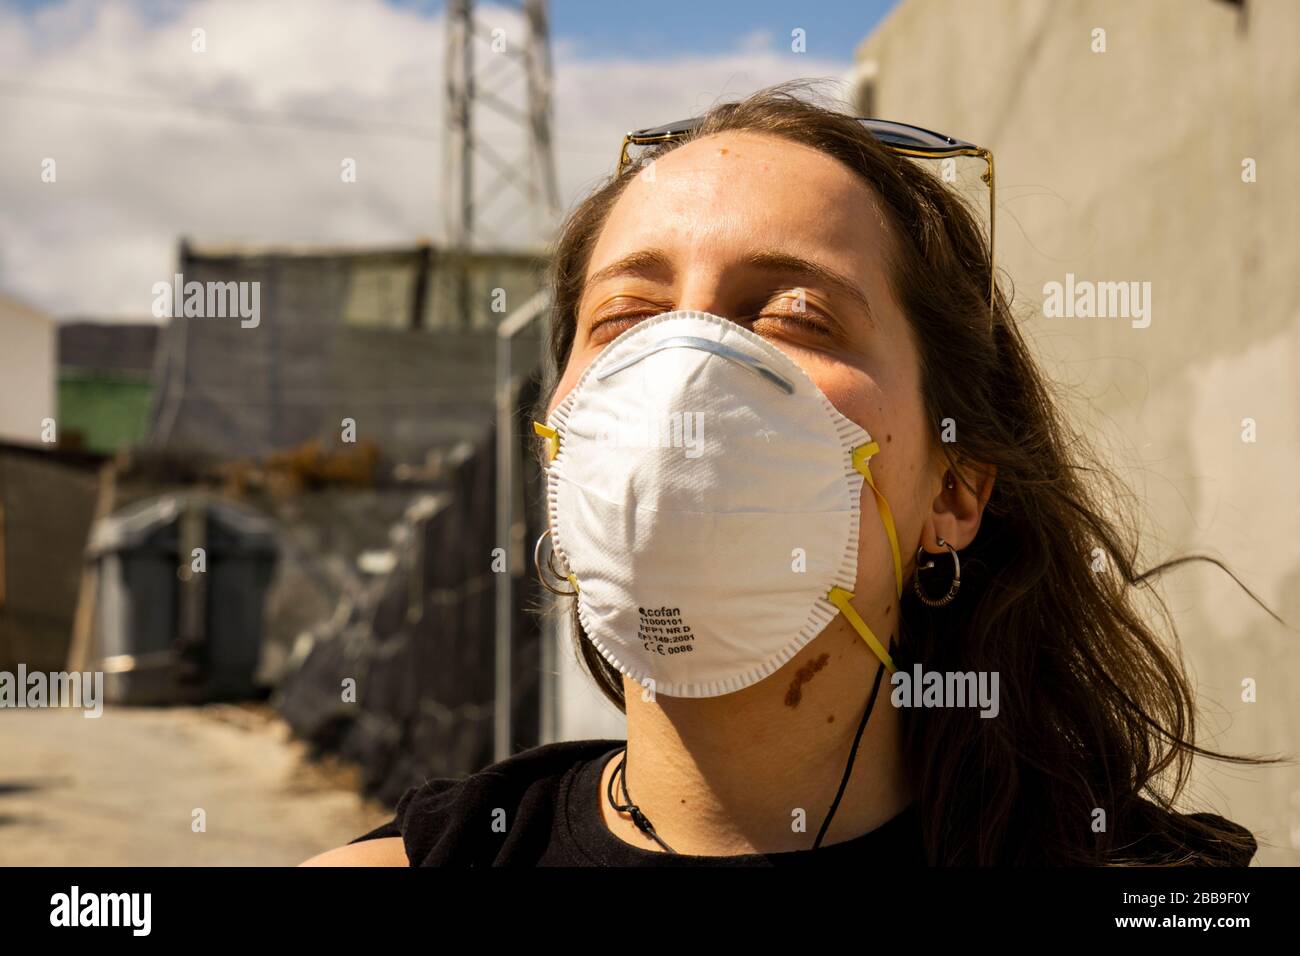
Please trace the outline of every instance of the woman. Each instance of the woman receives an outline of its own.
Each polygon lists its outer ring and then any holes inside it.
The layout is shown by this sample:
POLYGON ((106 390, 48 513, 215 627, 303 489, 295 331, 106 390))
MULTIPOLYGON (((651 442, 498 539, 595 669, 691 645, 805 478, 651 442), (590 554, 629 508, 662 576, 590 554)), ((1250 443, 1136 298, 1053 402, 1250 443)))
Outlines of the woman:
POLYGON ((1173 811, 1194 754, 1194 704, 1184 673, 1135 606, 1134 535, 1101 510, 1105 474, 1068 430, 1000 292, 992 298, 989 249, 967 207, 936 177, 888 149, 855 119, 804 100, 787 84, 711 110, 689 136, 653 148, 587 198, 566 221, 553 256, 555 386, 538 429, 547 466, 555 588, 571 603, 581 656, 603 692, 627 714, 627 741, 566 742, 528 750, 464 780, 436 780, 403 795, 394 821, 308 863, 417 865, 1128 864, 1247 864, 1256 848, 1249 831, 1218 816, 1173 811))

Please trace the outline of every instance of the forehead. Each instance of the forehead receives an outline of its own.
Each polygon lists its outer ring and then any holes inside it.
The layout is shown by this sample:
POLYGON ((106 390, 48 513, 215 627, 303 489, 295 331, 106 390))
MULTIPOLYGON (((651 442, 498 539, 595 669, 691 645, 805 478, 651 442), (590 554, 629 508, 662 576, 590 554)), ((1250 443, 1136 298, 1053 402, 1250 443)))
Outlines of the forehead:
POLYGON ((610 213, 590 259, 588 275, 607 261, 648 244, 695 252, 771 248, 795 252, 859 274, 878 260, 885 233, 875 195, 855 173, 836 159, 812 147, 769 134, 744 131, 713 134, 688 143, 659 158, 628 185, 610 213))

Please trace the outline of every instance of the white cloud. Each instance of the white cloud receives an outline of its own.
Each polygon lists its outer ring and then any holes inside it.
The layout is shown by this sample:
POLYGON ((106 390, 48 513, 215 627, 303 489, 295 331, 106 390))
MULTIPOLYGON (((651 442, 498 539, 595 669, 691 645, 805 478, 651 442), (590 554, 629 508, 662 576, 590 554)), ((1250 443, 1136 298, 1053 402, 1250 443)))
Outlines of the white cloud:
MULTIPOLYGON (((147 316, 153 282, 171 275, 178 238, 184 234, 201 241, 398 243, 441 234, 443 37, 442 22, 374 0, 283 0, 274 4, 201 1, 145 4, 114 0, 69 0, 31 13, 0 9, 0 206, 0 286, 60 315, 147 316), (221 110, 264 111, 301 117, 351 117, 431 128, 432 139, 221 120, 221 110), (344 156, 357 159, 358 182, 344 185, 338 174, 344 156), (57 183, 41 183, 41 161, 49 156, 57 162, 57 183), (205 30, 206 53, 191 52, 191 30, 205 30)), ((581 57, 570 43, 553 42, 555 131, 561 199, 566 208, 613 166, 622 132, 695 114, 711 103, 797 76, 840 76, 846 65, 775 49, 758 31, 710 55, 694 54, 652 61, 581 57)), ((524 141, 485 110, 477 120, 501 155, 524 156, 524 141)), ((519 14, 507 8, 478 7, 480 21, 505 28, 508 40, 522 35, 519 14)), ((494 227, 516 220, 524 209, 512 193, 484 212, 494 227)), ((480 44, 478 75, 507 77, 493 71, 480 44)))
POLYGON ((775 41, 772 31, 762 28, 757 28, 742 36, 739 41, 738 48, 748 54, 758 54, 770 52, 775 41))

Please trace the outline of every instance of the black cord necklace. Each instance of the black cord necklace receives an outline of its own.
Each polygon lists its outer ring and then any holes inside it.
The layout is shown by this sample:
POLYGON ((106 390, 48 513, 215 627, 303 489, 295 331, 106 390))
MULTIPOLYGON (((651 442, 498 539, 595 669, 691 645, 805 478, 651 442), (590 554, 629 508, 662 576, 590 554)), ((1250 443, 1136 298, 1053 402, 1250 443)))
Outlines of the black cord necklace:
MULTIPOLYGON (((623 747, 618 765, 610 776, 607 787, 607 798, 615 811, 629 813, 635 825, 669 853, 678 854, 657 833, 652 823, 632 801, 626 782, 626 770, 627 748, 623 747), (621 805, 614 798, 614 779, 619 778, 625 803, 621 805)), ((837 793, 817 835, 812 849, 819 848, 847 787, 860 741, 877 698, 884 668, 883 661, 878 666, 870 697, 858 727, 845 769, 837 793)), ((892 651, 893 640, 889 643, 892 651)))
POLYGON ((627 788, 625 771, 626 761, 626 746, 621 751, 620 762, 608 781, 607 794, 610 804, 616 811, 629 813, 635 825, 654 840, 669 853, 677 853, 660 838, 649 820, 635 804, 631 802, 631 798, 627 788), (620 778, 623 794, 626 804, 620 805, 615 801, 613 788, 615 775, 620 778))

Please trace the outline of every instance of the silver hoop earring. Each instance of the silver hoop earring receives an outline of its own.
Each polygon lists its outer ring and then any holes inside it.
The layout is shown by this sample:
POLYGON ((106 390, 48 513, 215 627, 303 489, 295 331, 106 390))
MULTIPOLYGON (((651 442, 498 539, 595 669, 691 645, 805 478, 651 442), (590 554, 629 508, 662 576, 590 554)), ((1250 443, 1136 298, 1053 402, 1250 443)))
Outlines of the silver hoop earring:
MULTIPOLYGON (((539 582, 550 592, 560 596, 575 596, 578 592, 574 590, 560 590, 547 581, 543 571, 540 556, 541 543, 551 534, 551 529, 547 528, 536 541, 534 551, 534 562, 539 582)), ((547 567, 557 580, 562 581, 570 580, 558 571, 553 564, 554 550, 552 549, 547 556, 546 563, 547 567)))
POLYGON ((913 580, 914 591, 919 599, 929 607, 940 607, 949 604, 955 597, 960 587, 960 562, 957 550, 949 543, 940 537, 936 542, 941 546, 947 548, 952 558, 954 566, 954 577, 946 594, 942 598, 934 599, 925 594, 919 582, 919 571, 935 568, 935 562, 932 558, 925 565, 920 564, 922 556, 926 553, 923 547, 918 549, 916 561, 917 565, 913 580))

